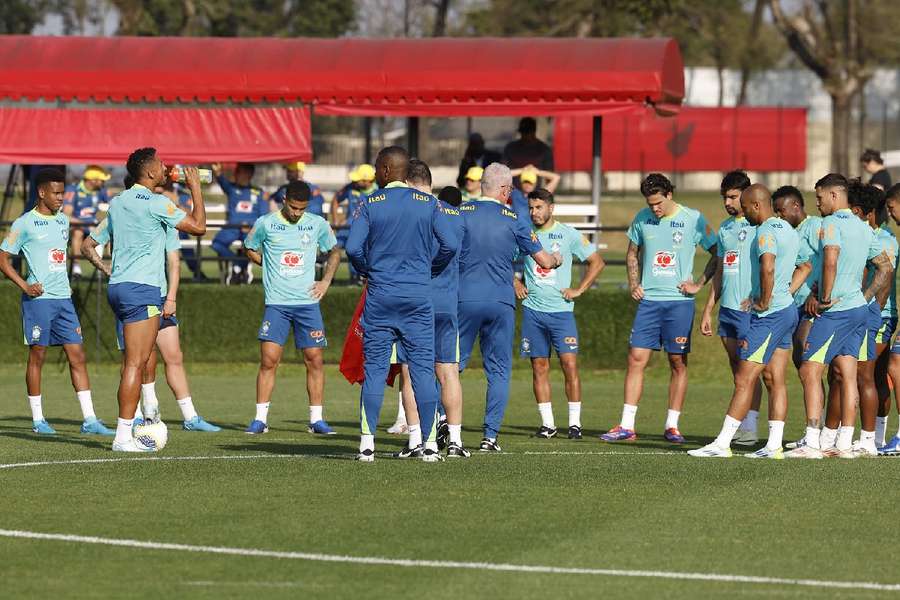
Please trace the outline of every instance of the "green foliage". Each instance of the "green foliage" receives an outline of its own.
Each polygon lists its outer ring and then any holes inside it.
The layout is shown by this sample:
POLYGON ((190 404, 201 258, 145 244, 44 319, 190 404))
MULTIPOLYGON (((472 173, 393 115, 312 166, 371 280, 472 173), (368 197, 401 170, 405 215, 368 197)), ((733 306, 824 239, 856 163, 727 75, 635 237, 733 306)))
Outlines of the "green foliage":
MULTIPOLYGON (((258 362, 259 353, 256 335, 264 310, 263 290, 260 285, 226 288, 215 285, 198 285, 184 284, 180 290, 178 306, 181 340, 186 362, 193 363, 258 362)), ((607 369, 623 367, 635 304, 621 290, 601 291, 593 290, 582 296, 576 304, 576 315, 579 323, 581 362, 586 367, 607 369)), ((86 283, 75 287, 74 296, 81 320, 86 351, 91 362, 113 362, 119 360, 114 334, 115 321, 103 291, 98 301, 96 287, 88 292, 86 283), (97 338, 98 328, 100 333, 99 352, 97 338)), ((332 287, 322 302, 321 307, 329 344, 325 354, 326 362, 334 364, 339 362, 346 333, 360 294, 360 288, 332 287)), ((22 337, 18 289, 5 282, 0 289, 0 361, 13 364, 24 364, 26 352, 22 344, 22 337)), ((514 365, 527 368, 527 362, 516 360, 514 365)), ((59 351, 53 350, 51 360, 60 359, 59 351)), ((480 355, 475 352, 474 365, 480 364, 480 355)), ((285 354, 289 358, 295 355, 292 348, 285 354)))
POLYGON ((42 20, 43 14, 43 3, 26 0, 4 0, 0 14, 0 34, 28 34, 42 20))

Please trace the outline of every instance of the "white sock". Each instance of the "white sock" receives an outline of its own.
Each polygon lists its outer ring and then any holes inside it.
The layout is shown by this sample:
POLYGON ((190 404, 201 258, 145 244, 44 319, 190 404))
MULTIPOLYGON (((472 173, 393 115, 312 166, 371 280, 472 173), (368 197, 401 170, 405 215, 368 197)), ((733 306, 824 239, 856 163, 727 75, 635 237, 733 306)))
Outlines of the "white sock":
POLYGON ((40 421, 44 419, 42 408, 42 398, 41 394, 36 396, 28 396, 28 399, 32 413, 33 421, 40 421))
POLYGON ((456 425, 448 424, 449 432, 449 438, 450 443, 454 443, 462 446, 461 435, 461 425, 456 425))
POLYGON ((674 428, 674 429, 678 429, 678 422, 680 414, 680 411, 669 409, 668 408, 665 426, 666 430, 674 428))
POLYGON ((409 436, 408 445, 409 448, 415 448, 422 444, 422 434, 420 424, 413 425, 408 425, 408 432, 409 436))
POLYGON ((177 400, 177 403, 182 413, 184 421, 189 421, 198 416, 192 401, 192 397, 189 396, 182 399, 177 400))
POLYGON ((427 450, 431 450, 435 452, 439 452, 438 448, 437 443, 436 441, 427 441, 429 442, 425 442, 425 449, 427 450))
POLYGON ((732 440, 741 422, 726 414, 722 428, 714 443, 721 448, 729 448, 732 440))
POLYGON ((84 420, 91 418, 96 416, 94 410, 92 402, 91 392, 90 390, 76 391, 77 398, 81 406, 84 420))
POLYGON ((74 274, 81 274, 82 272, 79 262, 75 261, 72 266, 72 270, 74 274))
POLYGON ((831 429, 826 426, 821 431, 819 435, 819 449, 824 450, 830 449, 834 447, 836 443, 838 433, 838 429, 831 429))
POLYGON ((133 438, 132 429, 133 423, 133 419, 128 419, 118 418, 115 438, 115 442, 120 443, 125 443, 133 438))
POLYGON ((323 420, 323 405, 314 406, 316 405, 309 405, 309 421, 311 425, 319 421, 323 420))
POLYGON ((269 409, 270 402, 263 403, 256 403, 256 414, 255 419, 264 423, 267 423, 267 417, 269 409))
POLYGON ((142 404, 140 400, 139 400, 136 406, 134 418, 143 418, 143 413, 141 404, 142 404))
POLYGON ((785 422, 782 421, 768 420, 769 434, 766 446, 767 449, 774 450, 781 448, 783 440, 783 434, 785 422))
POLYGON ((233 272, 236 273, 240 273, 241 271, 241 267, 236 265, 234 266, 233 267, 233 272))
POLYGON ((852 446, 854 430, 854 426, 841 426, 838 430, 838 435, 836 447, 840 451, 849 450, 852 446))
POLYGON ((875 439, 876 447, 880 447, 885 445, 886 430, 888 422, 888 416, 880 417, 876 416, 875 439))
POLYGON ((805 438, 805 443, 812 448, 816 449, 820 449, 820 431, 818 427, 807 426, 806 431, 805 438))
POLYGON ((742 422, 740 428, 741 430, 748 431, 756 433, 758 426, 757 426, 759 411, 755 410, 749 410, 746 416, 742 422))
POLYGON ((397 417, 394 424, 399 424, 406 425, 407 421, 405 411, 403 407, 402 397, 402 393, 399 394, 398 407, 398 412, 397 417))
POLYGON ((581 410, 582 402, 568 402, 568 411, 569 419, 568 421, 569 427, 578 426, 576 427, 581 427, 581 410))
POLYGON ((153 382, 141 385, 141 398, 140 407, 143 409, 139 412, 144 416, 154 418, 158 416, 159 410, 159 401, 155 389, 155 381, 153 382))
POLYGON ((541 417, 543 426, 553 429, 555 426, 551 402, 546 402, 544 403, 538 403, 537 407, 541 417))
POLYGON ((366 450, 370 450, 374 451, 374 435, 368 434, 361 434, 359 447, 360 453, 366 450))
POLYGON ((875 441, 875 431, 869 431, 861 430, 859 442, 861 446, 868 448, 870 450, 876 450, 875 441))
POLYGON ((620 423, 620 427, 624 429, 633 430, 635 429, 635 416, 638 408, 637 405, 632 405, 624 404, 620 423))

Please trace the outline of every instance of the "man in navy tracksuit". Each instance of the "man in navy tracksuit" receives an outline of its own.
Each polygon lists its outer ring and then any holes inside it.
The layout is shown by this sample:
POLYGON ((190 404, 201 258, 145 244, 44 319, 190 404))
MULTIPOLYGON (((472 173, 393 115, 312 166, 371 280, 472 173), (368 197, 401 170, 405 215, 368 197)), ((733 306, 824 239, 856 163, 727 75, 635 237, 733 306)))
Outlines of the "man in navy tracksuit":
POLYGON ((231 268, 226 279, 226 283, 249 283, 251 279, 247 258, 236 254, 229 246, 239 239, 242 243, 250 229, 259 217, 265 216, 269 211, 269 204, 262 189, 251 184, 255 168, 252 163, 239 163, 235 169, 233 182, 221 174, 219 165, 212 165, 217 182, 227 197, 227 225, 241 225, 242 227, 223 228, 217 233, 212 242, 212 248, 221 257, 231 261, 231 268))
POLYGON ((405 186, 409 157, 405 149, 393 146, 380 150, 376 162, 376 179, 381 189, 366 198, 353 221, 346 246, 347 257, 360 274, 368 279, 368 292, 362 319, 365 379, 361 394, 361 439, 358 460, 368 462, 374 461, 374 439, 394 342, 399 344, 407 358, 423 434, 427 435, 423 459, 428 462, 442 461, 435 442, 434 425, 437 402, 434 366, 434 312, 431 300, 432 277, 443 271, 456 253, 458 240, 433 196, 405 186))
POLYGON ((484 170, 482 177, 482 198, 464 203, 459 209, 464 223, 460 258, 459 301, 460 370, 464 369, 470 357, 476 336, 480 336, 480 345, 487 382, 486 409, 483 436, 479 451, 500 452, 497 438, 508 400, 515 320, 516 300, 513 285, 513 263, 517 254, 532 256, 541 268, 550 269, 558 267, 563 262, 558 253, 550 254, 544 250, 528 223, 518 220, 516 213, 506 206, 512 189, 512 176, 508 167, 499 163, 493 163, 484 170))

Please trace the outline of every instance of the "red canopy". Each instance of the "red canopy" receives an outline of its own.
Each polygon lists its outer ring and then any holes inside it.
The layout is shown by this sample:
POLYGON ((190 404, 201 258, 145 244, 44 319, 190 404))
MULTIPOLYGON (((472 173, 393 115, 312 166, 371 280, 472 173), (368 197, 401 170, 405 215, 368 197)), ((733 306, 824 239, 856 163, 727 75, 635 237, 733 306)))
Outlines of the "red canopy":
POLYGON ((573 113, 599 114, 651 103, 659 112, 672 113, 678 110, 684 94, 683 65, 677 43, 671 39, 547 39, 541 38, 313 39, 70 37, 0 36, 0 98, 129 102, 302 102, 316 104, 319 113, 364 115, 551 115, 573 113))
POLYGON ((85 163, 122 164, 134 149, 146 146, 156 147, 164 161, 183 163, 249 161, 266 162, 293 160, 310 160, 312 154, 309 112, 302 108, 245 108, 223 109, 184 108, 148 109, 82 109, 0 108, 0 162, 48 164, 85 163))
MULTIPOLYGON (((737 168, 759 171, 802 171, 806 169, 807 133, 807 117, 805 108, 751 107, 726 108, 684 107, 675 118, 663 119, 648 113, 621 115, 603 118, 603 166, 605 170, 646 172, 653 171, 675 172, 682 171, 726 171, 737 168)), ((583 117, 556 118, 554 133, 554 157, 557 171, 591 170, 591 119, 583 117)))

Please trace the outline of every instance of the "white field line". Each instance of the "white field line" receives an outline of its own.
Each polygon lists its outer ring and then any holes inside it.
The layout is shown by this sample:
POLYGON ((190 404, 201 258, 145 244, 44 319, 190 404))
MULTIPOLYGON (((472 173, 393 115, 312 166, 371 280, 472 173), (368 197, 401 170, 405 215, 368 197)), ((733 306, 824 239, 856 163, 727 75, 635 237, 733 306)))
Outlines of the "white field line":
POLYGON ((890 584, 871 582, 781 578, 743 575, 649 570, 631 570, 535 565, 523 565, 481 562, 469 562, 353 556, 244 548, 194 545, 64 534, 0 529, 0 537, 64 542, 144 549, 250 557, 260 557, 293 560, 401 567, 408 567, 544 574, 591 575, 612 577, 704 581, 709 582, 759 584, 854 590, 900 591, 900 584, 890 584))
MULTIPOLYGON (((353 457, 352 453, 342 454, 267 454, 245 455, 191 456, 151 456, 61 460, 55 461, 38 461, 0 464, 0 470, 35 467, 87 464, 99 464, 133 462, 184 461, 252 460, 261 459, 296 459, 337 458, 348 459, 353 457)), ((505 456, 528 455, 532 456, 553 455, 592 456, 641 456, 680 455, 685 454, 680 452, 660 451, 618 452, 614 451, 600 452, 539 451, 507 452, 488 454, 475 451, 472 456, 505 456)), ((391 458, 391 453, 377 453, 379 457, 391 458)))

